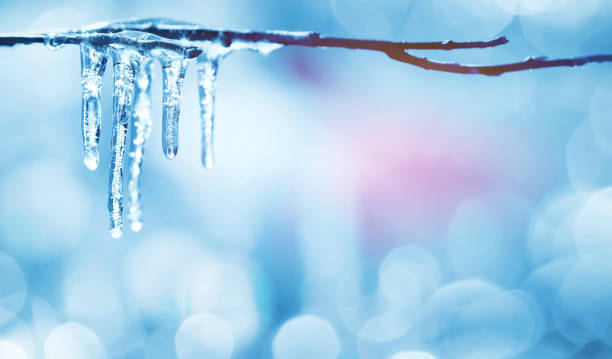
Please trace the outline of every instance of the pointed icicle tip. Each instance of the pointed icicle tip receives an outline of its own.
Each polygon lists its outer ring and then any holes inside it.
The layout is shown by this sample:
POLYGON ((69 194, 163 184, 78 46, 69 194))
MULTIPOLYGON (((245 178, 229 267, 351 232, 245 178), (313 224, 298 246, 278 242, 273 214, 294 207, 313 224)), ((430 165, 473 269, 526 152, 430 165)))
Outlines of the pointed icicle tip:
POLYGON ((94 171, 98 168, 99 162, 99 160, 97 156, 93 155, 86 155, 83 160, 84 164, 90 171, 94 171))
POLYGON ((122 230, 120 228, 116 227, 115 228, 111 228, 110 231, 111 236, 116 239, 120 238, 122 235, 122 230))
POLYGON ((164 149, 164 154, 166 158, 170 159, 174 159, 176 157, 178 150, 177 152, 177 147, 169 147, 164 149))

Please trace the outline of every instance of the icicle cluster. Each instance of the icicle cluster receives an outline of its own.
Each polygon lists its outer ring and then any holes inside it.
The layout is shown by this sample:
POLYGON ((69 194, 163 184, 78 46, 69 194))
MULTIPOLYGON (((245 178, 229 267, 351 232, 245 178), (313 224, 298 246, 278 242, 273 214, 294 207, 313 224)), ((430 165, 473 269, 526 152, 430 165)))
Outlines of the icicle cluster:
POLYGON ((47 35, 45 43, 54 50, 78 37, 81 50, 82 126, 84 164, 92 171, 98 168, 100 159, 98 148, 102 116, 101 104, 102 80, 108 58, 112 60, 114 81, 113 102, 112 151, 111 155, 108 192, 108 205, 111 235, 116 238, 122 235, 124 200, 124 167, 129 169, 127 216, 132 231, 139 231, 142 227, 142 211, 140 181, 145 150, 152 126, 151 109, 151 96, 152 69, 155 59, 161 64, 163 85, 162 134, 162 146, 165 157, 173 159, 178 153, 178 130, 181 96, 185 75, 191 59, 197 62, 200 111, 202 134, 202 163, 206 169, 212 168, 214 160, 213 151, 214 109, 217 74, 220 61, 232 51, 246 49, 266 54, 283 46, 265 41, 223 41, 216 39, 198 42, 168 39, 143 31, 121 30, 140 26, 144 28, 156 25, 173 26, 167 19, 153 24, 150 19, 139 22, 104 24, 103 28, 107 30, 98 32, 85 29, 77 32, 47 35), (127 152, 130 163, 126 165, 126 148, 127 152))

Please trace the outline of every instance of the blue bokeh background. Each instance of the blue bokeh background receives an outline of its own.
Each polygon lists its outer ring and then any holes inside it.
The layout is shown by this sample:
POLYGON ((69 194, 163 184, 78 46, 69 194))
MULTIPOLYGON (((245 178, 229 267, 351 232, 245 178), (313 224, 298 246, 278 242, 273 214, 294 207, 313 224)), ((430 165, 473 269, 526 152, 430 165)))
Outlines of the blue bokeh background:
MULTIPOLYGON (((133 358, 159 359, 232 358, 318 359, 545 358, 607 358, 612 356, 612 75, 609 65, 551 69, 488 78, 430 72, 393 61, 378 53, 337 49, 284 48, 267 56, 246 52, 233 54, 221 64, 217 96, 216 167, 208 172, 200 164, 196 71, 190 69, 184 88, 178 157, 170 162, 162 156, 160 136, 161 84, 159 67, 153 84, 154 126, 143 173, 144 229, 115 240, 109 236, 105 197, 108 177, 112 75, 107 69, 104 81, 101 168, 89 173, 81 161, 79 52, 74 45, 53 52, 39 45, 0 49, 0 358, 22 359, 133 358)), ((415 41, 485 40, 504 34, 512 42, 496 49, 419 53, 439 60, 472 63, 504 63, 542 55, 557 57, 611 52, 612 3, 604 0, 446 0, 178 1, 0 1, 0 33, 43 30, 135 17, 168 17, 213 27, 265 30, 314 30, 328 35, 415 41)))

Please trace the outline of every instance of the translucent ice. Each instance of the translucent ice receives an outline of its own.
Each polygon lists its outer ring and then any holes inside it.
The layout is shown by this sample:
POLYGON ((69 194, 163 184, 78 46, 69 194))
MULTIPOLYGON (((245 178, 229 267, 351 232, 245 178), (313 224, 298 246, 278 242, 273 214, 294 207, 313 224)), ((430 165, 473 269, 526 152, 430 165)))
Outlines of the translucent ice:
POLYGON ((188 65, 188 63, 183 56, 178 57, 174 57, 159 58, 162 65, 163 85, 163 102, 162 125, 162 146, 164 153, 167 158, 172 159, 176 156, 178 149, 178 124, 180 113, 180 98, 185 75, 188 65))
POLYGON ((81 48, 81 72, 82 98, 82 131, 83 143, 84 163, 88 169, 93 170, 97 169, 99 162, 98 142, 99 142, 101 119, 101 106, 100 99, 102 87, 102 78, 104 73, 107 60, 107 56, 105 48, 92 45, 86 42, 82 42, 80 46, 81 48))
POLYGON ((131 109, 134 93, 134 88, 135 72, 142 60, 142 56, 138 52, 131 49, 110 47, 114 65, 113 125, 112 141, 111 144, 112 149, 109 182, 109 192, 108 207, 110 215, 110 230, 113 237, 118 238, 122 232, 123 194, 123 175, 124 159, 127 139, 128 121, 131 113, 131 109))
POLYGON ((208 169, 212 168, 214 160, 213 149, 214 113, 215 94, 217 83, 217 75, 219 59, 210 59, 202 55, 198 60, 198 80, 200 103, 200 110, 202 134, 202 147, 201 158, 203 166, 208 169))
POLYGON ((212 168, 214 162, 213 145, 215 95, 219 63, 232 52, 240 50, 251 50, 265 55, 288 44, 296 44, 317 36, 317 33, 275 31, 263 32, 218 30, 204 28, 199 25, 165 19, 143 19, 100 23, 76 29, 44 34, 44 43, 50 49, 55 50, 66 44, 79 44, 81 48, 82 124, 84 163, 91 170, 98 169, 100 156, 98 150, 101 125, 101 102, 102 80, 108 58, 112 56, 114 77, 112 148, 108 192, 108 205, 110 220, 110 230, 113 237, 121 237, 123 222, 123 174, 125 163, 125 152, 129 141, 130 175, 127 186, 129 204, 128 215, 133 232, 142 228, 142 211, 140 187, 140 179, 145 148, 151 132, 151 103, 150 94, 152 61, 157 59, 162 66, 163 82, 162 144, 164 155, 171 160, 178 152, 178 129, 182 88, 189 61, 198 57, 198 64, 202 142, 201 159, 205 168, 212 168))
POLYGON ((152 77, 151 73, 153 62, 151 59, 145 59, 140 65, 136 74, 135 87, 135 92, 130 135, 130 179, 128 183, 129 202, 128 217, 131 223, 131 229, 138 232, 142 226, 142 212, 140 182, 140 177, 142 170, 142 164, 146 142, 150 136, 152 127, 151 112, 151 97, 150 93, 152 77))

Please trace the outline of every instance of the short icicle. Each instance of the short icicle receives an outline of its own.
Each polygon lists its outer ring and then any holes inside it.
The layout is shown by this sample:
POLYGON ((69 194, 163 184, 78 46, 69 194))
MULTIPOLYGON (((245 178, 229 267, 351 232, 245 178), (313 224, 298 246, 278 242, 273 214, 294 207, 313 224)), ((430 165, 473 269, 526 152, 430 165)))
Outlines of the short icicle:
POLYGON ((176 155, 178 150, 178 127, 180 112, 180 99, 186 71, 188 66, 187 60, 182 57, 167 59, 160 59, 162 64, 163 86, 163 103, 162 126, 162 145, 165 156, 169 159, 173 159, 176 155))
POLYGON ((102 81, 107 59, 107 54, 105 48, 95 46, 86 42, 80 43, 81 59, 82 110, 81 119, 83 144, 83 160, 86 167, 90 170, 97 170, 99 163, 99 155, 98 146, 100 134, 101 120, 101 103, 102 81))
POLYGON ((135 73, 142 58, 139 53, 128 49, 117 49, 111 48, 114 64, 113 68, 114 74, 113 117, 112 149, 109 179, 109 193, 108 206, 110 217, 110 230, 112 237, 116 238, 120 237, 122 233, 123 195, 123 172, 125 152, 127 139, 128 123, 131 114, 134 91, 134 87, 135 73))
POLYGON ((128 184, 129 204, 127 217, 130 221, 131 230, 137 232, 142 228, 142 211, 140 181, 145 148, 152 129, 151 108, 151 95, 152 69, 153 62, 150 58, 142 61, 136 74, 134 101, 130 134, 130 178, 128 184))
POLYGON ((219 59, 215 58, 211 59, 203 55, 198 58, 198 78, 199 96, 202 136, 201 160, 204 168, 209 169, 213 168, 214 158, 213 145, 215 95, 217 84, 217 75, 219 63, 219 59))

